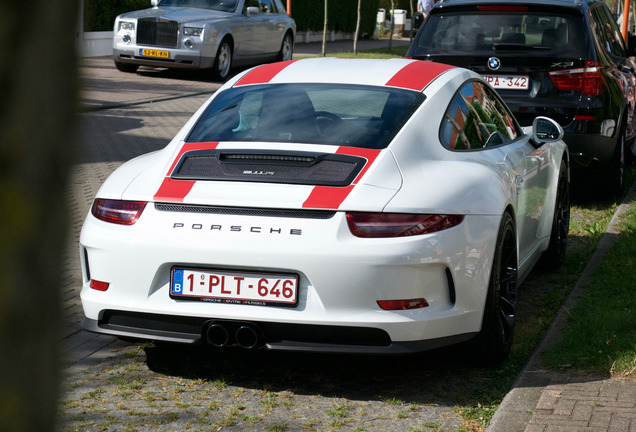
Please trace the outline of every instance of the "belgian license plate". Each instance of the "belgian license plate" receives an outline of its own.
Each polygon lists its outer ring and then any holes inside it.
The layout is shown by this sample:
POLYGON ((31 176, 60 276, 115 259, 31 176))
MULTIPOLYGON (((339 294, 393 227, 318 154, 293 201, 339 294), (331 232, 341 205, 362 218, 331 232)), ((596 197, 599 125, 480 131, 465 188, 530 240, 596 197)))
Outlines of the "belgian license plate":
POLYGON ((162 50, 146 49, 140 49, 138 53, 142 56, 152 57, 165 58, 169 58, 169 51, 162 50))
POLYGON ((483 77, 493 88, 498 89, 525 90, 529 88, 529 76, 516 76, 494 75, 484 75, 483 77))
POLYGON ((173 268, 171 274, 170 296, 175 299, 185 299, 219 303, 254 305, 295 305, 297 301, 298 281, 297 275, 289 274, 279 274, 219 271, 213 270, 178 268, 173 268))

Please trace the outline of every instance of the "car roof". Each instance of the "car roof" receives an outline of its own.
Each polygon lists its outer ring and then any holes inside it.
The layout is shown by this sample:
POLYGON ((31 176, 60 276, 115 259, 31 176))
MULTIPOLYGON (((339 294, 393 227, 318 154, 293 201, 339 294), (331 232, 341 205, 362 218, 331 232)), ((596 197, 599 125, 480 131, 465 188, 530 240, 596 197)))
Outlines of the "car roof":
POLYGON ((576 9, 587 8, 592 3, 599 3, 598 0, 521 0, 517 1, 505 0, 443 0, 435 4, 438 12, 447 7, 465 7, 481 5, 514 6, 534 6, 557 7, 576 9))
POLYGON ((382 59, 341 59, 333 57, 322 57, 267 64, 256 67, 239 76, 232 82, 232 86, 240 86, 270 83, 319 83, 348 84, 397 87, 417 91, 421 91, 433 81, 448 71, 457 68, 449 65, 432 62, 402 58, 382 59))

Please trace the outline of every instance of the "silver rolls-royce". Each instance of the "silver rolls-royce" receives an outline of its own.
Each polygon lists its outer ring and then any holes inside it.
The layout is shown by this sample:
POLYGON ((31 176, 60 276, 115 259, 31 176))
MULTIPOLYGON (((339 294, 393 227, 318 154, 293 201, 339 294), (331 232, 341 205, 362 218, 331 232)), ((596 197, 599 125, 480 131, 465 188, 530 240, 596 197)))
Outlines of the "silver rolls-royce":
POLYGON ((287 13, 281 0, 151 0, 152 8, 126 13, 117 17, 114 26, 113 52, 115 65, 120 71, 134 72, 141 66, 193 69, 211 69, 213 79, 226 80, 234 66, 257 64, 277 60, 288 60, 292 58, 296 26, 294 21, 287 13))

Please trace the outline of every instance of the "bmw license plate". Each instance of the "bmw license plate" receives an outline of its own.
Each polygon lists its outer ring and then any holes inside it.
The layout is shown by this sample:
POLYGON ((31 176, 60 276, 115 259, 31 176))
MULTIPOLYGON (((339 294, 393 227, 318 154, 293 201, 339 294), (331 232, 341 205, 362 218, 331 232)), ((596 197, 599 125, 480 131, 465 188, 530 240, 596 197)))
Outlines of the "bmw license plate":
POLYGON ((298 276, 291 274, 275 274, 240 272, 233 272, 197 269, 173 268, 171 274, 170 296, 174 299, 185 299, 219 303, 254 305, 295 305, 297 301, 298 276))
POLYGON ((529 87, 529 76, 515 76, 493 75, 484 75, 483 77, 493 88, 498 89, 523 90, 527 90, 529 87))
POLYGON ((139 51, 139 55, 148 57, 169 58, 169 51, 162 50, 148 49, 140 49, 139 51))

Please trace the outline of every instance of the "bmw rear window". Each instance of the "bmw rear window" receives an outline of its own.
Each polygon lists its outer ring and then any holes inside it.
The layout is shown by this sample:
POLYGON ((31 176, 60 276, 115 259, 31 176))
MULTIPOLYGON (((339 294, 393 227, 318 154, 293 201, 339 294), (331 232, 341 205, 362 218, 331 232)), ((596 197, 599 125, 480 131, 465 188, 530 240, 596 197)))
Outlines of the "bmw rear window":
POLYGON ((231 88, 218 95, 204 112, 189 135, 187 141, 192 142, 240 141, 245 142, 283 142, 327 144, 366 148, 385 148, 426 97, 419 92, 387 87, 328 84, 267 84, 231 88))
POLYGON ((529 55, 551 56, 556 54, 569 57, 584 57, 586 53, 585 44, 585 20, 581 14, 572 14, 516 10, 503 11, 482 6, 483 10, 441 12, 430 16, 418 38, 416 55, 431 54, 446 54, 450 51, 460 54, 485 54, 500 53, 504 51, 523 51, 529 55))

